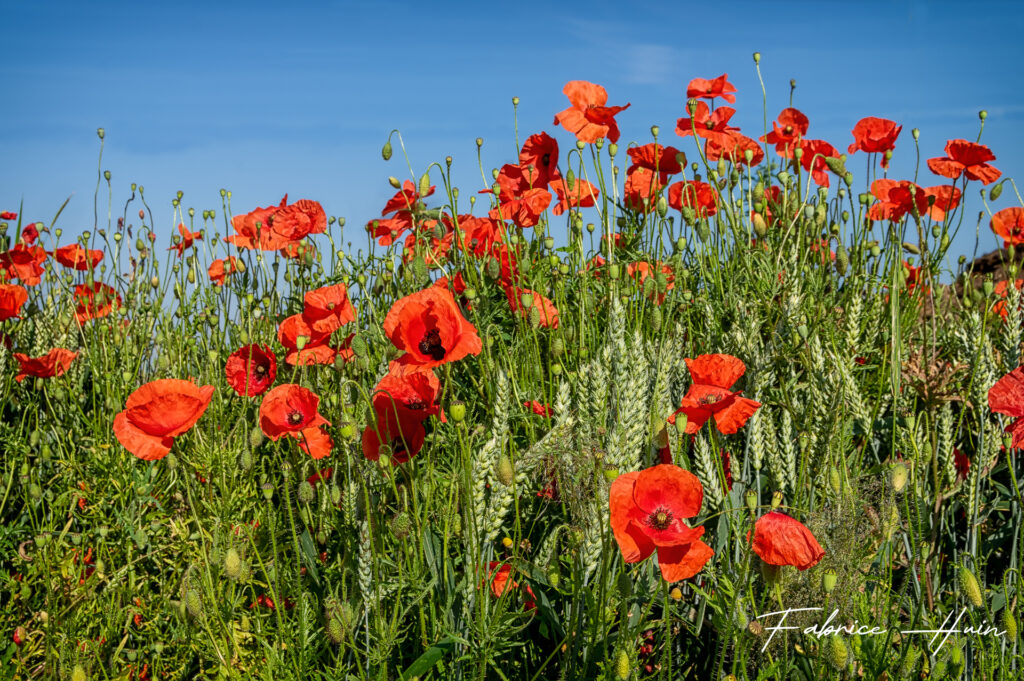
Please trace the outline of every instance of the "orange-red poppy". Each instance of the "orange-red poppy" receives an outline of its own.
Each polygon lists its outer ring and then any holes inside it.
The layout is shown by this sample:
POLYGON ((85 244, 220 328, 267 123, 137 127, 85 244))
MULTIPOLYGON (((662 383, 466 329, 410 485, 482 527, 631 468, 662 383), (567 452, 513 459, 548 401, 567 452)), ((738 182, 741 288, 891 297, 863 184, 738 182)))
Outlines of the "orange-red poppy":
POLYGON ((812 140, 802 139, 799 146, 802 151, 801 164, 805 171, 809 172, 816 183, 821 186, 828 187, 830 183, 828 173, 827 157, 838 158, 841 154, 830 144, 822 140, 812 140))
POLYGON ((386 219, 377 219, 369 221, 365 227, 372 238, 376 238, 379 245, 388 246, 393 243, 414 226, 412 213, 408 211, 400 211, 394 217, 386 219))
POLYGON ((620 135, 615 116, 630 106, 627 102, 625 106, 606 106, 608 96, 604 87, 585 81, 578 80, 567 83, 562 91, 569 99, 572 106, 555 115, 554 124, 563 126, 567 131, 576 134, 577 140, 587 143, 594 143, 599 139, 606 138, 613 143, 617 142, 620 135))
POLYGON ((552 209, 552 213, 557 216, 562 215, 567 209, 576 208, 591 207, 595 205, 595 200, 600 194, 599 190, 592 184, 579 178, 573 178, 571 184, 561 177, 550 182, 549 186, 557 194, 557 201, 552 209))
POLYGON ((780 511, 772 511, 763 515, 756 521, 753 536, 753 551, 767 564, 779 566, 790 565, 805 570, 817 564, 826 553, 809 529, 799 521, 780 511))
POLYGON ((366 458, 375 461, 379 459, 382 447, 387 446, 390 451, 390 459, 393 465, 403 464, 420 452, 425 438, 424 422, 429 416, 437 414, 443 422, 445 418, 437 402, 440 391, 439 382, 432 371, 392 363, 389 373, 376 385, 373 400, 374 422, 367 426, 362 437, 362 450, 366 458))
POLYGON ((534 227, 539 221, 540 217, 550 204, 553 197, 546 189, 538 188, 524 190, 521 196, 500 204, 497 208, 490 210, 489 217, 493 220, 510 220, 522 228, 534 227))
POLYGON ((1005 248, 1011 245, 1017 246, 1024 243, 1024 208, 1017 206, 1003 209, 994 214, 990 221, 990 226, 994 233, 1003 239, 1005 248))
POLYGON ((959 205, 962 196, 961 189, 947 185, 941 185, 923 188, 927 197, 934 197, 934 201, 928 210, 928 214, 931 219, 937 221, 944 221, 947 213, 954 211, 959 205))
POLYGON ((0 284, 0 322, 20 316, 21 308, 27 300, 28 294, 26 289, 22 286, 14 284, 0 284))
POLYGON ((977 180, 987 185, 998 180, 1002 173, 987 162, 997 158, 986 145, 974 143, 962 139, 948 140, 945 149, 946 156, 928 159, 927 164, 930 170, 935 174, 952 179, 958 179, 964 173, 969 180, 977 180))
MULTIPOLYGON (((905 283, 908 293, 912 295, 916 289, 918 285, 922 280, 921 267, 913 267, 908 261, 904 261, 903 264, 905 283)), ((927 294, 928 290, 926 286, 924 289, 927 294)))
MULTIPOLYGON (((1000 298, 992 305, 992 312, 1000 316, 1004 322, 1008 319, 1008 310, 1006 305, 1006 301, 1008 289, 1008 283, 1006 279, 995 283, 994 290, 994 295, 1000 298)), ((1020 291, 1024 285, 1024 280, 1020 279, 1015 279, 1014 284, 1015 288, 1020 291)))
MULTIPOLYGON (((518 582, 510 580, 512 573, 512 567, 510 564, 497 561, 490 561, 488 568, 488 577, 490 584, 491 591, 495 597, 501 597, 507 588, 510 581, 513 589, 518 589, 520 585, 518 582)), ((536 609, 536 598, 530 586, 525 584, 524 609, 528 611, 536 609)))
POLYGON ((31 246, 19 243, 6 252, 0 253, 0 266, 4 271, 7 279, 19 279, 24 286, 34 286, 40 283, 44 269, 41 264, 47 258, 47 252, 40 246, 31 246))
POLYGON ((494 219, 461 214, 458 218, 458 227, 462 232, 461 238, 455 241, 465 250, 478 256, 482 256, 489 251, 494 245, 502 240, 503 225, 494 219))
POLYGON ((202 240, 202 235, 200 231, 193 232, 186 228, 182 222, 177 227, 180 237, 180 241, 172 246, 167 250, 172 250, 176 251, 179 257, 183 256, 185 250, 191 248, 196 240, 202 240))
POLYGON ((330 424, 318 411, 320 399, 314 392, 295 384, 282 384, 272 389, 264 396, 259 409, 260 426, 263 433, 272 440, 277 441, 283 436, 297 434, 308 429, 317 429, 321 426, 330 424))
POLYGON ((547 404, 534 400, 532 401, 527 401, 523 402, 523 406, 529 408, 536 415, 544 417, 550 417, 553 413, 553 409, 547 404))
POLYGON ((708 162, 716 162, 722 159, 727 159, 737 165, 741 164, 753 167, 759 164, 764 158, 764 149, 757 141, 738 132, 732 130, 725 137, 708 139, 705 143, 705 155, 708 162), (751 158, 747 161, 748 150, 751 158))
POLYGON ((665 147, 655 143, 648 144, 636 147, 631 147, 627 151, 632 163, 627 169, 627 174, 632 174, 637 168, 644 168, 659 173, 663 183, 667 181, 667 176, 673 174, 680 173, 686 162, 685 154, 672 146, 665 147))
POLYGON ((543 188, 561 176, 557 168, 559 159, 559 150, 557 141, 544 132, 529 136, 524 142, 519 155, 519 167, 530 186, 543 188))
POLYGON ((540 326, 556 330, 559 326, 559 313, 553 302, 549 299, 533 290, 514 286, 506 286, 505 291, 511 310, 528 319, 533 307, 537 307, 539 312, 540 326), (525 304, 523 300, 529 300, 529 305, 525 304))
POLYGON ((333 441, 323 426, 306 428, 296 433, 291 433, 290 437, 297 440, 300 450, 314 459, 317 460, 327 457, 330 453, 333 447, 333 441))
POLYGON ((718 193, 710 184, 694 181, 680 181, 669 186, 668 197, 668 205, 677 210, 681 210, 685 206, 694 210, 698 217, 709 217, 715 215, 718 204, 718 193))
POLYGON ((609 499, 612 531, 626 563, 635 563, 644 560, 657 550, 659 567, 665 581, 674 582, 689 578, 697 574, 714 554, 713 550, 699 538, 704 534, 704 527, 691 528, 683 521, 698 514, 702 506, 703 490, 700 482, 695 475, 671 464, 660 464, 647 469, 618 476, 612 484, 609 493, 609 499))
POLYGON ((355 320, 356 316, 356 311, 349 299, 346 283, 338 283, 313 290, 304 294, 304 310, 301 316, 314 332, 330 333, 355 320))
POLYGON ((879 200, 869 208, 868 216, 872 221, 883 220, 898 221, 916 209, 918 215, 925 215, 928 211, 928 194, 924 189, 909 181, 899 181, 888 179, 876 179, 871 186, 871 193, 879 200))
POLYGON ((998 380, 990 389, 988 393, 989 407, 991 411, 1005 415, 1013 419, 1003 430, 1011 435, 1011 447, 1019 449, 1024 445, 1024 404, 1024 367, 1018 367, 998 380))
POLYGON ((664 275, 667 283, 665 291, 658 291, 656 287, 650 295, 651 301, 658 305, 663 304, 668 290, 674 289, 674 270, 668 265, 660 262, 652 266, 650 263, 642 261, 627 264, 627 276, 636 280, 642 291, 644 282, 649 278, 655 278, 659 272, 664 275))
POLYGON ((663 184, 659 175, 648 169, 641 167, 628 175, 624 183, 623 194, 623 204, 630 210, 643 213, 648 213, 655 210, 657 202, 656 194, 661 191, 663 184))
POLYGON ((789 159, 793 159, 793 153, 798 146, 802 137, 806 135, 809 125, 809 118, 796 108, 785 108, 779 115, 776 121, 773 121, 773 130, 760 138, 761 141, 776 145, 776 151, 779 156, 789 159))
POLYGON ((21 241, 27 245, 31 246, 35 243, 39 236, 39 230, 38 228, 43 226, 42 223, 29 223, 22 228, 21 235, 21 241))
POLYGON ((722 354, 706 354, 693 359, 685 358, 693 382, 683 399, 680 408, 668 418, 669 422, 674 423, 677 415, 683 412, 687 417, 685 433, 696 434, 708 419, 713 416, 718 430, 724 434, 733 434, 739 430, 761 405, 757 401, 741 396, 741 391, 734 392, 729 389, 745 372, 745 364, 734 356, 722 354))
POLYGON ((9 211, 2 211, 0 214, 0 220, 16 220, 18 215, 19 214, 9 211))
POLYGON ((398 213, 405 212, 410 213, 416 209, 417 201, 433 194, 436 188, 434 185, 430 185, 425 195, 421 197, 415 184, 409 180, 405 180, 401 189, 398 190, 394 196, 389 199, 380 215, 384 217, 392 213, 398 213))
POLYGON ((76 320, 81 324, 92 319, 96 319, 105 317, 121 306, 121 298, 114 288, 100 282, 94 282, 92 286, 84 284, 76 285, 74 291, 74 299, 76 307, 76 320))
POLYGON ((213 261, 208 269, 208 275, 212 283, 217 286, 223 286, 226 280, 226 277, 240 270, 240 260, 234 256, 229 256, 225 259, 218 259, 213 261))
POLYGON ((20 371, 16 376, 16 381, 21 382, 28 376, 44 378, 58 377, 64 374, 79 353, 63 348, 55 348, 42 356, 33 358, 21 353, 13 353, 13 357, 20 363, 20 371))
POLYGON ((722 143, 726 143, 730 133, 739 130, 727 124, 735 113, 735 109, 726 106, 718 107, 712 112, 704 101, 698 101, 694 110, 689 117, 684 117, 677 120, 676 134, 683 137, 695 134, 699 137, 706 139, 713 139, 722 143))
POLYGON ((265 393, 273 383, 276 377, 277 364, 275 355, 269 346, 250 344, 240 348, 230 355, 225 365, 225 374, 228 384, 238 394, 244 396, 256 396, 265 393))
POLYGON ((62 265, 69 268, 82 271, 94 269, 103 258, 103 254, 102 250, 86 249, 76 243, 72 243, 62 247, 58 248, 52 252, 52 256, 62 265))
POLYGON ((852 131, 855 141, 848 146, 848 153, 852 154, 859 150, 871 153, 882 153, 881 167, 888 168, 889 162, 884 156, 884 152, 893 150, 897 139, 903 127, 888 119, 873 117, 866 117, 859 120, 852 131))
POLYGON ((303 199, 289 205, 286 194, 278 206, 256 209, 247 214, 233 217, 232 224, 236 234, 226 237, 225 241, 241 248, 258 249, 267 251, 284 249, 289 243, 301 240, 310 234, 324 233, 327 223, 326 216, 319 202, 303 199))
POLYGON ((687 98, 698 98, 713 99, 719 97, 730 103, 735 103, 736 99, 733 93, 737 91, 734 85, 728 82, 728 74, 723 74, 720 76, 711 80, 700 78, 696 78, 690 81, 687 88, 686 95, 687 98))
POLYGON ((303 314, 299 313, 286 318, 280 324, 278 328, 278 340, 288 351, 285 357, 286 364, 305 366, 319 364, 328 364, 334 361, 337 352, 328 345, 331 333, 326 331, 318 331, 312 328, 306 320, 303 314))
POLYGON ((413 364, 425 367, 434 367, 461 359, 469 354, 478 355, 483 347, 475 327, 463 317, 451 293, 447 289, 431 286, 400 299, 393 304, 383 323, 385 333, 395 346, 406 353, 397 361, 402 364, 413 364))
POLYGON ((128 397, 124 410, 116 415, 113 425, 114 433, 121 444, 136 457, 149 461, 163 458, 170 451, 174 438, 192 428, 205 411, 211 401, 215 388, 211 385, 199 387, 194 382, 177 379, 159 379, 143 385, 128 397))

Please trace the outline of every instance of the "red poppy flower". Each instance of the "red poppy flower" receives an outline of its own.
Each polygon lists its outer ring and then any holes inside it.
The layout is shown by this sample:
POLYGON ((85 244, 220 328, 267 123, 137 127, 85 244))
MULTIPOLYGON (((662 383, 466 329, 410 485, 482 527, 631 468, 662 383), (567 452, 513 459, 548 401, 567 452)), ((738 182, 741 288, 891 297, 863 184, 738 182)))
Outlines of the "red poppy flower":
POLYGON ((1006 248, 1024 243, 1024 208, 1015 206, 1003 209, 994 214, 990 221, 990 226, 994 233, 1003 239, 1006 248))
POLYGON ((412 213, 408 211, 401 211, 392 218, 388 219, 378 219, 369 221, 365 227, 372 238, 376 238, 379 245, 388 246, 395 242, 403 234, 414 227, 412 213))
POLYGON ((759 164, 764 158, 764 150, 757 141, 738 132, 731 132, 723 138, 705 140, 705 156, 709 162, 716 162, 722 159, 727 159, 737 165, 741 164, 753 167, 759 164), (746 157, 746 151, 750 151, 750 161, 746 157))
POLYGON ((659 173, 663 183, 667 181, 668 175, 682 172, 682 168, 686 161, 685 154, 672 146, 665 147, 655 143, 650 143, 642 146, 632 147, 626 150, 633 164, 626 170, 627 174, 631 174, 640 167, 659 173))
POLYGON ((176 251, 179 257, 183 256, 185 250, 191 248, 196 240, 202 240, 202 236, 200 232, 192 232, 181 223, 177 227, 181 240, 177 243, 172 245, 168 250, 172 250, 176 251))
POLYGON ((939 222, 944 221, 947 213, 955 210, 959 205, 961 198, 961 189, 947 185, 941 185, 924 188, 926 197, 934 197, 934 201, 929 209, 928 214, 931 219, 939 222))
POLYGON ((989 407, 991 411, 1011 417, 1013 421, 1007 425, 1004 431, 1011 434, 1013 448, 1020 448, 1024 443, 1024 417, 1024 393, 1024 367, 1019 367, 998 380, 988 392, 989 407))
POLYGON ((928 193, 923 189, 910 181, 897 181, 889 179, 876 179, 871 186, 871 193, 879 200, 869 208, 868 218, 874 221, 881 220, 900 221, 906 214, 914 212, 915 203, 918 215, 925 215, 928 210, 928 193))
POLYGON ((76 306, 76 318, 79 324, 94 319, 106 317, 111 311, 120 307, 122 301, 120 296, 111 286, 95 281, 92 286, 81 284, 74 287, 74 298, 76 306))
POLYGON ((489 217, 493 220, 510 220, 523 229, 535 226, 539 221, 540 216, 548 207, 552 200, 552 194, 543 188, 526 189, 520 197, 501 204, 496 208, 489 211, 489 217))
MULTIPOLYGON (((491 586, 491 590, 495 597, 501 597, 508 585, 512 572, 512 568, 510 564, 497 561, 493 561, 489 563, 488 572, 488 576, 491 586)), ((533 591, 529 585, 525 585, 526 596, 524 602, 524 610, 528 611, 536 609, 536 598, 533 591)), ((512 581, 512 588, 516 589, 520 586, 518 582, 512 581)))
POLYGON ((307 292, 304 296, 304 310, 301 316, 314 332, 330 333, 355 320, 356 312, 348 297, 346 284, 341 283, 327 286, 307 292))
POLYGON ((816 183, 821 186, 829 187, 828 166, 826 162, 826 157, 838 158, 840 154, 832 145, 822 140, 809 140, 803 139, 799 147, 803 152, 801 159, 801 164, 805 171, 809 172, 816 183))
POLYGON ((614 116, 631 105, 607 107, 607 92, 603 87, 586 81, 578 80, 568 82, 562 91, 569 99, 572 106, 555 115, 554 124, 563 126, 567 131, 576 134, 577 140, 587 143, 593 143, 602 138, 606 138, 613 143, 618 141, 620 134, 614 116))
POLYGON ((393 362, 389 367, 389 371, 374 388, 373 402, 381 407, 378 411, 383 411, 386 407, 415 411, 421 418, 437 415, 442 423, 448 422, 438 402, 440 395, 440 382, 432 370, 410 365, 401 365, 393 362))
POLYGON ((517 312, 522 316, 528 318, 532 307, 539 307, 540 325, 545 328, 557 329, 559 325, 559 312, 551 300, 532 290, 513 286, 506 286, 505 291, 512 312, 517 312), (528 297, 530 301, 530 305, 524 305, 523 298, 528 297))
POLYGON ((126 401, 125 410, 116 415, 113 425, 114 433, 121 444, 136 457, 149 461, 163 458, 170 451, 174 437, 181 435, 195 425, 207 408, 212 398, 215 388, 211 385, 200 387, 190 381, 175 379, 159 379, 143 385, 131 394, 126 401))
POLYGON ((300 450, 315 460, 318 460, 329 456, 333 447, 333 440, 326 431, 323 426, 306 428, 296 433, 291 433, 289 436, 297 440, 300 450))
POLYGON ((681 407, 667 419, 674 424, 676 415, 683 412, 687 417, 685 433, 696 434, 708 419, 713 416, 718 430, 724 434, 733 434, 739 430, 761 405, 757 401, 741 396, 741 391, 733 392, 729 389, 745 372, 745 364, 734 356, 722 354, 706 354, 693 359, 685 358, 693 382, 683 399, 681 407))
POLYGON ((226 237, 225 241, 231 243, 240 248, 258 249, 267 251, 283 249, 291 242, 299 241, 310 234, 323 233, 326 229, 326 216, 319 202, 304 199, 288 206, 286 194, 279 205, 265 208, 258 208, 243 216, 235 216, 231 223, 237 234, 226 237))
POLYGON ((218 259, 213 261, 208 269, 208 275, 212 283, 217 286, 223 286, 226 280, 226 277, 238 271, 242 271, 241 261, 234 256, 229 256, 225 259, 218 259))
POLYGON ((276 377, 277 364, 275 355, 269 347, 255 344, 250 344, 240 348, 230 355, 225 366, 225 373, 228 384, 234 389, 237 394, 244 396, 255 396, 263 394, 273 383, 276 377))
POLYGON ((265 395, 259 408, 260 426, 264 434, 273 441, 279 440, 282 436, 296 434, 307 429, 316 429, 321 426, 330 424, 323 416, 318 413, 319 397, 311 391, 296 384, 282 384, 272 389, 265 395))
POLYGON ((986 185, 996 181, 1001 175, 1000 171, 987 163, 996 158, 986 145, 974 143, 961 139, 947 141, 945 148, 946 156, 928 159, 927 164, 930 170, 935 174, 955 180, 965 173, 969 180, 977 180, 986 185))
POLYGON ((400 299, 393 304, 384 321, 383 330, 396 347, 407 352, 397 361, 402 364, 415 364, 430 368, 461 359, 469 354, 476 355, 481 352, 482 344, 474 326, 463 317, 452 295, 448 290, 431 286, 423 290, 400 299))
POLYGON ((29 223, 22 228, 21 237, 22 242, 29 246, 34 245, 39 236, 39 231, 36 225, 42 226, 42 223, 29 223))
POLYGON ((725 106, 719 107, 712 112, 706 103, 698 101, 690 118, 681 118, 677 119, 676 135, 684 137, 694 134, 705 139, 713 139, 722 143, 726 142, 730 133, 739 129, 728 125, 728 121, 735 113, 735 109, 725 106))
POLYGON ((664 302, 667 291, 674 288, 674 273, 672 268, 668 265, 660 262, 653 266, 649 262, 639 261, 641 262, 630 263, 627 267, 627 276, 636 279, 642 291, 644 281, 649 278, 655 278, 658 271, 665 276, 667 283, 665 291, 658 291, 656 287, 649 298, 656 304, 660 306, 664 302))
POLYGON ((773 121, 773 130, 760 138, 761 141, 776 145, 776 150, 779 156, 789 159, 793 158, 793 152, 797 148, 802 137, 806 135, 809 125, 809 119, 796 108, 785 108, 779 115, 776 121, 773 121))
POLYGON ((660 464, 642 471, 623 474, 616 478, 609 491, 609 499, 612 531, 627 564, 644 560, 657 550, 659 567, 665 581, 674 582, 689 578, 697 574, 714 554, 713 550, 699 538, 704 534, 704 527, 691 528, 683 521, 698 514, 702 506, 703 490, 700 482, 692 473, 670 464, 660 464))
POLYGON ((68 369, 78 353, 64 348, 55 348, 42 356, 33 358, 21 353, 13 353, 13 357, 20 363, 20 370, 16 377, 17 382, 23 381, 28 376, 47 378, 62 376, 68 369))
POLYGON ((316 247, 306 239, 299 241, 289 242, 278 251, 283 257, 296 260, 301 259, 305 262, 311 264, 316 257, 316 247))
POLYGON ((314 200, 301 199, 292 204, 280 207, 268 219, 273 231, 288 242, 297 242, 312 234, 325 233, 327 226, 327 218, 325 212, 320 203, 314 200))
POLYGON ((442 276, 434 282, 434 286, 452 290, 456 294, 460 295, 464 293, 467 287, 461 271, 456 273, 454 278, 450 279, 446 276, 442 276))
POLYGON ((600 194, 599 190, 592 184, 579 178, 574 178, 572 183, 568 183, 563 177, 550 181, 549 187, 556 193, 558 201, 552 208, 552 213, 557 216, 562 215, 567 209, 576 208, 591 207, 595 205, 595 200, 600 194))
POLYGON ((730 103, 735 103, 735 97, 732 93, 736 92, 735 86, 727 81, 728 75, 723 73, 721 76, 711 80, 700 78, 696 78, 690 81, 687 88, 686 95, 687 98, 699 98, 712 99, 719 97, 730 103))
POLYGON ((797 520, 779 511, 772 511, 761 516, 755 523, 753 542, 753 550, 765 563, 778 566, 791 565, 803 571, 817 564, 826 553, 807 527, 797 520))
POLYGON ((534 414, 543 417, 550 417, 553 413, 552 408, 547 404, 535 400, 533 401, 529 401, 523 402, 523 406, 531 409, 534 414))
POLYGON ((425 195, 421 197, 417 188, 411 180, 405 180, 401 189, 399 189, 393 197, 389 199, 381 213, 381 216, 386 216, 392 213, 398 213, 403 211, 410 213, 415 210, 417 201, 433 194, 437 186, 430 186, 425 195))
POLYGON ((857 123, 852 131, 854 142, 848 146, 848 152, 852 154, 859 150, 871 153, 883 153, 881 165, 884 168, 888 168, 889 162, 884 156, 884 152, 894 150, 895 142, 903 127, 890 120, 876 117, 864 117, 857 123))
POLYGON ((295 314, 283 320, 278 327, 278 340, 288 351, 285 357, 286 364, 304 366, 322 364, 328 364, 334 361, 337 352, 327 345, 330 338, 330 332, 316 331, 307 322, 302 314, 295 314), (304 337, 304 341, 299 340, 304 337), (302 344, 301 350, 298 348, 302 344))
POLYGON ((529 136, 522 146, 519 156, 519 165, 524 176, 532 187, 543 187, 560 177, 557 167, 559 159, 559 151, 557 141, 544 132, 529 136))
POLYGON ((7 279, 18 279, 26 286, 34 286, 40 283, 44 269, 41 264, 47 258, 47 252, 40 246, 30 246, 18 243, 6 252, 0 253, 0 267, 5 271, 7 279))
MULTIPOLYGON (((993 303, 992 312, 1000 316, 1005 323, 1008 316, 1008 311, 1006 305, 1006 300, 1008 287, 1008 283, 1005 279, 995 283, 994 290, 994 294, 1000 299, 993 303)), ((1015 288, 1019 291, 1024 287, 1024 280, 1020 279, 1015 279, 1014 284, 1015 288)))
POLYGON ((57 249, 52 252, 53 257, 63 266, 73 269, 83 271, 95 268, 104 256, 102 250, 88 250, 76 243, 73 243, 57 249))
POLYGON ((28 294, 25 288, 19 285, 11 284, 0 284, 0 322, 20 316, 21 308, 27 300, 28 294))
POLYGON ((492 246, 501 241, 503 225, 497 221, 489 218, 477 217, 469 215, 459 215, 458 220, 458 229, 462 231, 461 237, 455 241, 461 248, 478 256, 482 256, 491 250, 492 246))
POLYGON ((710 217, 717 213, 718 193, 712 186, 704 182, 686 181, 680 181, 669 186, 668 199, 669 206, 679 211, 684 206, 694 209, 698 217, 710 217))
POLYGON ((656 195, 662 189, 663 185, 658 175, 646 168, 638 168, 632 173, 628 175, 624 183, 623 204, 629 209, 637 212, 648 213, 655 209, 657 202, 656 195))
MULTIPOLYGON (((922 280, 921 267, 914 267, 908 262, 904 260, 903 267, 906 287, 909 294, 913 294, 917 286, 922 280)), ((927 292, 927 287, 925 287, 925 291, 927 292)))
POLYGON ((362 450, 367 459, 375 461, 379 459, 382 447, 389 446, 392 465, 397 465, 406 462, 421 450, 425 437, 424 421, 432 414, 440 413, 436 401, 439 391, 439 383, 432 371, 425 371, 392 363, 389 372, 376 387, 373 402, 375 417, 374 422, 367 426, 362 435, 362 450))
POLYGON ((959 449, 954 447, 954 466, 956 470, 958 480, 966 480, 970 469, 970 459, 963 453, 959 449))
POLYGON ((19 214, 12 212, 8 211, 0 212, 0 220, 16 220, 18 215, 19 214))

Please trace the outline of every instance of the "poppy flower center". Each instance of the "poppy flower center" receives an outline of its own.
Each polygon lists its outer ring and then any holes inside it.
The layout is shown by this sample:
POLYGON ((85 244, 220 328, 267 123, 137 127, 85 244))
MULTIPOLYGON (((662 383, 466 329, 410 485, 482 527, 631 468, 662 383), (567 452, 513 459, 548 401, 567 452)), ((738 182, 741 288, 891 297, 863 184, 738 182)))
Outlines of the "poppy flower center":
POLYGON ((714 123, 710 120, 709 120, 705 122, 705 127, 709 130, 713 130, 714 128, 714 123))
POLYGON ((335 308, 335 304, 334 302, 330 302, 326 305, 326 309, 331 310, 332 310, 335 308))
POLYGON ((647 521, 650 526, 658 530, 665 530, 670 526, 673 520, 673 515, 671 511, 660 507, 659 509, 650 514, 647 521))
POLYGON ((265 376, 267 372, 267 368, 263 365, 257 365, 254 369, 254 373, 256 377, 261 378, 265 376))
POLYGON ((416 401, 411 403, 406 404, 406 407, 411 410, 424 410, 427 406, 422 402, 416 401))
POLYGON ((704 405, 712 405, 720 402, 722 398, 718 395, 713 394, 709 394, 704 396, 699 399, 699 404, 704 405))
POLYGON ((422 354, 427 355, 436 361, 440 361, 446 356, 446 351, 443 346, 439 332, 436 328, 428 331, 419 343, 418 348, 422 354))
POLYGON ((288 415, 287 419, 288 423, 292 425, 297 425, 303 422, 303 416, 301 412, 297 411, 293 411, 288 415))
POLYGON ((542 163, 546 168, 550 163, 550 153, 545 153, 542 157, 542 163))
POLYGON ((793 126, 791 125, 787 125, 784 130, 785 134, 789 135, 793 133, 793 126))

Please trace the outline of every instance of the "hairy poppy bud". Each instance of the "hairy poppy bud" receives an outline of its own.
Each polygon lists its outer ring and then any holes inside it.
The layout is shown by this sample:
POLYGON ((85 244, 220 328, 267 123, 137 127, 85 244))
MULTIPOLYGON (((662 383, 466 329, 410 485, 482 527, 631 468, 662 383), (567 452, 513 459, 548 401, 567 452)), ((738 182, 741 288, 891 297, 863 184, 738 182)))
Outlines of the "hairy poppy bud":
POLYGON ((507 486, 511 485, 514 479, 515 470, 512 462, 508 455, 503 453, 497 462, 495 471, 498 481, 507 486))
POLYGON ((656 205, 656 208, 659 216, 663 218, 666 217, 668 209, 668 205, 666 200, 664 196, 658 198, 656 205))
POLYGON ((420 197, 425 197, 429 194, 430 190, 430 183, 429 170, 420 177, 419 182, 418 189, 420 197))
POLYGON ((850 263, 848 251, 844 245, 840 243, 836 249, 836 271, 841 276, 845 276, 849 268, 850 263))
POLYGON ((242 575, 242 560, 237 550, 233 546, 226 551, 224 562, 224 572, 227 577, 235 582, 242 575))
MULTIPOLYGON (((613 143, 609 145, 609 156, 614 159, 617 154, 618 146, 613 143)), ((600 149, 602 144, 603 144, 603 140, 599 139, 597 143, 598 148, 600 149)))
POLYGON ((394 516, 390 523, 390 528, 395 537, 401 540, 407 538, 414 527, 414 524, 411 515, 407 512, 403 511, 394 516))
POLYGON ((12 639, 13 643, 17 646, 22 646, 27 638, 28 634, 27 630, 22 626, 17 626, 14 630, 12 635, 12 639))
POLYGON ((649 319, 652 332, 657 333, 661 330, 663 322, 663 314, 660 307, 655 306, 651 311, 649 319))
POLYGON ((823 644, 822 654, 824 658, 835 670, 840 671, 844 669, 849 657, 849 651, 842 637, 838 634, 830 637, 828 641, 823 644))
POLYGON ((534 306, 529 308, 529 321, 532 328, 536 329, 540 327, 541 318, 540 311, 538 307, 534 306))
POLYGON ((609 278, 613 280, 617 280, 620 275, 620 269, 618 263, 614 263, 609 266, 609 278))
POLYGON ((835 588, 837 584, 837 576, 836 571, 830 568, 825 570, 822 577, 822 584, 823 590, 827 593, 831 593, 835 588))
POLYGON ((299 502, 303 504, 309 504, 313 502, 315 495, 315 491, 311 483, 304 479, 299 485, 297 494, 299 502))
POLYGON ((1001 623, 1008 636, 1008 640, 1012 642, 1016 641, 1018 632, 1017 624, 1012 611, 1008 604, 1003 610, 1001 614, 1001 623))
POLYGON ((625 681, 629 679, 631 672, 631 667, 629 655, 624 650, 620 650, 616 655, 615 664, 615 672, 616 678, 620 681, 625 681))
POLYGON ((69 679, 72 681, 87 681, 87 676, 85 670, 81 664, 76 664, 73 669, 69 679))
POLYGON ((454 422, 462 422, 466 416, 466 405, 461 401, 456 401, 451 403, 448 410, 448 414, 454 422))
POLYGON ((842 159, 834 157, 825 157, 824 159, 827 166, 832 172, 839 176, 845 175, 846 171, 845 164, 842 159))
POLYGON ((958 571, 957 575, 957 579, 961 594, 975 607, 981 607, 983 603, 982 592, 978 581, 974 574, 965 566, 961 566, 958 571))
POLYGON ((890 470, 890 481, 895 492, 900 493, 906 485, 908 478, 908 471, 907 466, 901 463, 896 463, 890 470))
POLYGON ((200 619, 204 616, 204 608, 201 596, 197 590, 193 587, 189 586, 184 593, 183 601, 186 610, 193 618, 200 619))

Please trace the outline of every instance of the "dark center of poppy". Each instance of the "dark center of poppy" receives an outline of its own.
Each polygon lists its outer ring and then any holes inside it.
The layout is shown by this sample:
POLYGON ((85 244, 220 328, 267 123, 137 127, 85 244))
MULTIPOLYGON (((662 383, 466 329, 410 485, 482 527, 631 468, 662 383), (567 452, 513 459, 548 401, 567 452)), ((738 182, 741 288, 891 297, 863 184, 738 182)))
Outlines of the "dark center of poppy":
POLYGON ((266 375, 267 371, 267 367, 261 364, 255 366, 254 370, 254 374, 259 378, 261 378, 266 375))
POLYGON ((699 404, 704 405, 712 405, 720 402, 722 398, 718 395, 714 394, 709 394, 699 399, 699 404))
POLYGON ((288 415, 287 419, 288 423, 292 425, 297 425, 303 422, 303 416, 301 412, 297 411, 293 411, 288 415))
POLYGON ((439 332, 436 328, 429 330, 418 344, 418 348, 422 354, 426 355, 437 361, 441 360, 446 356, 446 351, 442 344, 439 332))
POLYGON ((709 120, 705 122, 705 125, 708 130, 710 130, 714 129, 714 123, 710 120, 709 120))
POLYGON ((713 93, 713 87, 709 85, 706 89, 706 94, 710 95, 711 94, 713 93))
POLYGON ((335 303, 333 302, 329 302, 326 307, 326 309, 331 310, 333 310, 335 307, 335 303))
POLYGON ((423 402, 415 401, 416 402, 406 403, 406 407, 411 410, 423 410, 427 407, 423 402))
POLYGON ((788 135, 792 134, 793 130, 793 126, 792 125, 788 125, 784 128, 784 132, 788 135))
POLYGON ((550 153, 546 153, 542 155, 542 163, 546 168, 550 163, 551 158, 550 153))
POLYGON ((647 521, 650 526, 658 530, 665 530, 670 526, 673 520, 673 515, 671 511, 660 507, 659 509, 650 514, 647 521))

